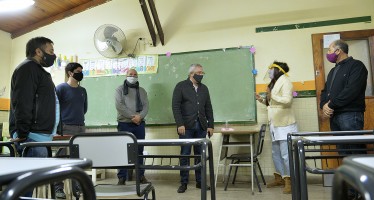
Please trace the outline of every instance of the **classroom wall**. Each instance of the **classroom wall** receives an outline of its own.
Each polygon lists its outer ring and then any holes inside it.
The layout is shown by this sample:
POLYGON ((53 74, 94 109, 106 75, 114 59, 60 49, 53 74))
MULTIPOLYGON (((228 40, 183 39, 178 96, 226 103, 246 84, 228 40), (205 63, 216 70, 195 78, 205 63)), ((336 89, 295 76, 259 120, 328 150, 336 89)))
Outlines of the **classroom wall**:
POLYGON ((9 88, 8 86, 10 78, 9 77, 10 69, 12 69, 11 64, 11 49, 12 41, 9 33, 0 30, 0 81, 0 98, 9 98, 9 88), (3 93, 3 88, 6 87, 5 93, 3 93))
MULTIPOLYGON (((290 65, 290 79, 294 82, 314 81, 314 73, 311 38, 311 34, 316 33, 368 29, 374 28, 373 23, 361 23, 292 30, 260 33, 255 33, 255 28, 259 27, 281 25, 366 16, 373 16, 374 10, 374 2, 369 0, 349 1, 332 0, 328 1, 320 0, 309 1, 287 0, 282 1, 274 0, 269 0, 264 3, 245 0, 237 0, 233 2, 210 0, 203 1, 193 0, 188 1, 182 0, 155 0, 156 5, 161 23, 164 30, 166 44, 162 46, 158 41, 157 47, 151 47, 142 41, 135 51, 136 54, 158 54, 232 47, 243 45, 254 45, 256 49, 255 58, 255 65, 258 70, 256 84, 266 84, 263 78, 268 66, 273 60, 284 61, 290 65)), ((93 35, 99 26, 106 23, 117 25, 124 31, 128 40, 128 48, 131 52, 138 37, 146 38, 146 43, 151 40, 148 31, 139 3, 132 0, 114 0, 105 4, 41 28, 17 38, 12 41, 10 75, 15 66, 24 59, 24 50, 26 42, 33 37, 42 35, 50 38, 54 41, 56 53, 66 55, 78 55, 79 59, 102 57, 97 52, 93 44, 93 35)), ((300 131, 318 131, 317 108, 316 97, 310 98, 295 98, 294 103, 294 109, 300 131)), ((176 138, 175 127, 147 127, 147 138, 176 138)), ((265 174, 270 175, 274 171, 271 159, 270 141, 267 135, 264 154, 261 158, 261 163, 265 174)), ((257 107, 259 124, 266 123, 267 119, 266 109, 258 103, 257 107)), ((56 70, 53 74, 55 83, 63 82, 63 72, 56 70)), ((216 150, 218 147, 219 132, 212 139, 216 150)), ((159 173, 171 173, 166 170, 159 173)), ((152 152, 158 149, 147 149, 152 152)), ((114 129, 99 129, 106 131, 114 129)), ((179 149, 173 149, 177 154, 179 149)), ((226 76, 235 76, 230 73, 226 76)))
POLYGON ((9 77, 11 66, 11 47, 12 41, 10 35, 10 34, 0 30, 0 83, 0 123, 8 120, 8 113, 7 111, 3 111, 2 109, 6 109, 8 107, 7 105, 9 101, 9 83, 10 77, 9 77), (4 89, 5 86, 5 91, 4 89))

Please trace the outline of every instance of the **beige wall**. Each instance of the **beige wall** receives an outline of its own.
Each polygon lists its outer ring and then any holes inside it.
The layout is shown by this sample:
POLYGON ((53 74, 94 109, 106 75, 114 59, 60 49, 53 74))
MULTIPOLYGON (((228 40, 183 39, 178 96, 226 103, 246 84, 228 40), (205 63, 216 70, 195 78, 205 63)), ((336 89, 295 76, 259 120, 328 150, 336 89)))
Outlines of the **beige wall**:
POLYGON ((0 81, 0 98, 9 98, 9 88, 10 88, 9 84, 10 76, 9 77, 11 66, 11 49, 12 41, 9 33, 4 32, 0 30, 0 81), (2 94, 3 88, 6 87, 5 92, 6 93, 2 94))
MULTIPOLYGON (((293 0, 268 0, 264 3, 245 0, 226 1, 222 0, 189 0, 155 0, 156 5, 161 23, 164 30, 166 44, 162 47, 159 43, 155 48, 141 42, 135 53, 142 54, 159 54, 220 48, 235 47, 242 45, 254 45, 257 50, 255 57, 255 65, 259 72, 256 79, 257 84, 265 83, 263 79, 267 66, 274 60, 289 62, 290 70, 290 79, 295 82, 301 81, 314 80, 311 34, 315 33, 367 29, 374 28, 373 23, 361 23, 292 30, 261 33, 255 33, 255 28, 260 27, 320 21, 374 15, 374 2, 370 0, 347 1, 333 0, 328 1, 322 0, 307 1, 293 0)), ((80 58, 95 58, 100 57, 93 44, 93 35, 99 26, 107 23, 116 25, 124 31, 127 37, 129 53, 134 47, 136 40, 141 37, 151 41, 139 3, 132 0, 114 0, 103 5, 46 26, 13 40, 10 72, 11 74, 16 65, 24 59, 24 50, 26 42, 32 37, 43 35, 50 38, 55 42, 55 50, 57 54, 76 55, 80 58)), ((302 98, 294 100, 294 107, 300 131, 318 131, 316 98, 302 98)), ((147 128, 147 138, 176 138, 175 127, 147 128)), ((260 160, 266 174, 271 174, 273 170, 271 158, 270 141, 268 137, 264 153, 260 160)), ((266 109, 258 104, 258 123, 266 122, 266 109)), ((58 71, 53 74, 55 83, 63 82, 63 73, 58 71)), ((218 132, 212 139, 216 152, 218 148, 219 135, 218 132)), ((179 149, 171 149, 177 153, 179 149)), ((165 170, 160 173, 167 173, 165 170)))

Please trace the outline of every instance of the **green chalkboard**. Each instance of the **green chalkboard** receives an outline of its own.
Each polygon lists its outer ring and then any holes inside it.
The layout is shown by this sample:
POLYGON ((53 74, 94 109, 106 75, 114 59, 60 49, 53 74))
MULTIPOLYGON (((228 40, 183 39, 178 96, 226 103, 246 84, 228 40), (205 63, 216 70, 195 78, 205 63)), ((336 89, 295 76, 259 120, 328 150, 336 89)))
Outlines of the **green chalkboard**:
MULTIPOLYGON (((256 122, 256 105, 254 94, 255 82, 252 74, 253 64, 253 56, 247 48, 229 48, 227 49, 221 49, 181 53, 173 54, 169 57, 162 55, 159 56, 159 65, 157 74, 139 75, 139 84, 147 91, 149 100, 149 112, 146 118, 147 124, 171 124, 175 123, 172 112, 171 104, 173 91, 176 84, 181 81, 187 79, 189 66, 193 63, 198 63, 202 65, 206 74, 202 82, 207 85, 209 89, 214 112, 215 122, 225 122, 226 120, 232 122, 256 122)), ((88 111, 86 114, 86 125, 117 125, 116 118, 117 114, 115 109, 114 94, 116 88, 123 83, 125 76, 110 76, 104 77, 85 78, 82 82, 82 86, 86 88, 88 95, 88 111)))

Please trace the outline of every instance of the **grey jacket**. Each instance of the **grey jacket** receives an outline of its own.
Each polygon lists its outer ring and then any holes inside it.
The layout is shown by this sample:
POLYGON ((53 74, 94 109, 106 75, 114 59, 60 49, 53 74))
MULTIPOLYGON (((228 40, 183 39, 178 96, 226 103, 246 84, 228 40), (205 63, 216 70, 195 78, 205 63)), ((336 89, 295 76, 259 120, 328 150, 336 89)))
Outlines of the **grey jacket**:
POLYGON ((134 88, 129 88, 127 96, 123 94, 123 84, 116 89, 115 96, 115 104, 117 112, 117 121, 122 122, 132 122, 131 120, 133 115, 140 114, 141 117, 144 121, 144 119, 148 112, 149 107, 147 94, 143 87, 139 87, 140 98, 143 105, 143 110, 139 113, 136 112, 136 89, 134 88))

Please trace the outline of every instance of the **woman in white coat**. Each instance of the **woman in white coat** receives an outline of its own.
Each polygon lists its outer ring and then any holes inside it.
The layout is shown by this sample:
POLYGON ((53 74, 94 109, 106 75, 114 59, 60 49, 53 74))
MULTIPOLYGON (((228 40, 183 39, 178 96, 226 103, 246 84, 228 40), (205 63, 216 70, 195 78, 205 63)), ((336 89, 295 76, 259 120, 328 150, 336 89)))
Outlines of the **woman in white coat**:
POLYGON ((288 78, 288 74, 289 68, 287 63, 279 62, 275 61, 269 68, 268 74, 271 81, 268 86, 266 98, 262 98, 260 95, 256 94, 256 99, 267 106, 269 123, 270 125, 270 133, 272 140, 272 157, 276 171, 274 174, 275 180, 267 184, 268 188, 284 186, 283 194, 291 194, 291 185, 290 176, 289 159, 287 141, 287 134, 289 133, 298 132, 298 130, 294 114, 292 110, 293 90, 292 82, 288 78))

